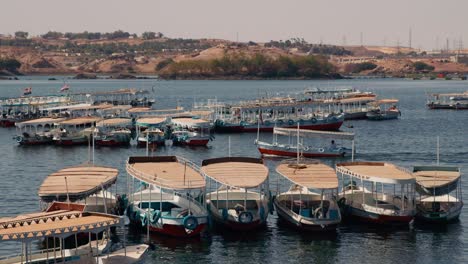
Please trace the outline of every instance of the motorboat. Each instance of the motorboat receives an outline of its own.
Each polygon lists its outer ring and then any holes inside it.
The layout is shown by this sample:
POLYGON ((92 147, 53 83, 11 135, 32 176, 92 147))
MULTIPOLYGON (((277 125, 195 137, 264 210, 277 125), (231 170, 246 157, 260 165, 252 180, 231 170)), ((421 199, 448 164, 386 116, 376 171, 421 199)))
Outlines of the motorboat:
POLYGON ((204 198, 205 180, 198 166, 191 162, 181 157, 171 156, 162 156, 152 157, 145 156, 141 157, 130 157, 127 162, 126 168, 129 176, 128 182, 131 182, 131 188, 134 192, 130 197, 130 204, 125 213, 133 223, 140 225, 146 228, 148 232, 154 232, 175 237, 191 237, 198 236, 206 229, 208 222, 208 213, 204 205, 204 198))
POLYGON ((280 192, 275 196, 274 203, 275 209, 279 217, 291 225, 301 230, 320 231, 334 231, 341 221, 341 216, 340 209, 335 198, 338 191, 338 180, 334 169, 322 163, 313 160, 300 159, 286 160, 276 167, 276 171, 285 178, 276 183, 279 186, 288 186, 282 182, 287 181, 290 186, 289 190, 285 192, 280 192))
POLYGON ((427 102, 427 107, 430 109, 445 109, 460 110, 464 110, 468 109, 468 91, 461 93, 443 93, 431 94, 427 102))
POLYGON ((99 132, 96 134, 95 141, 96 145, 101 146, 128 146, 132 138, 132 131, 130 130, 132 127, 132 120, 128 118, 110 118, 112 119, 107 119, 97 122, 96 126, 99 132))
POLYGON ((411 173, 390 163, 382 162, 375 162, 360 161, 356 162, 350 162, 340 163, 335 166, 339 177, 341 176, 341 190, 339 197, 338 203, 342 210, 343 216, 363 222, 387 225, 407 225, 412 222, 416 213, 416 209, 414 197, 414 192, 416 180, 411 173))
POLYGON ((336 144, 334 140, 352 140, 354 145, 354 134, 347 132, 340 132, 322 131, 285 128, 274 128, 273 133, 273 142, 271 143, 260 141, 257 139, 255 142, 260 153, 266 156, 277 156, 294 157, 298 155, 308 158, 331 157, 343 157, 347 155, 351 155, 355 152, 353 148, 347 148, 336 144), (332 143, 327 146, 321 145, 311 146, 304 144, 303 138, 322 139, 331 139, 332 143), (278 135, 288 137, 288 143, 278 143, 278 135), (292 141, 296 138, 296 142, 292 141))
POLYGON ((116 182, 118 174, 118 170, 114 168, 95 165, 95 164, 86 163, 81 165, 64 168, 47 176, 42 183, 39 188, 38 194, 40 199, 42 209, 45 210, 54 202, 68 202, 85 205, 85 211, 109 213, 111 212, 115 213, 117 203, 117 199, 112 193, 108 191, 116 182))
POLYGON ((201 133, 197 132, 193 132, 185 130, 180 130, 182 131, 174 131, 171 133, 171 137, 174 145, 178 145, 197 146, 206 146, 209 142, 211 138, 212 137, 208 134, 209 135, 204 135, 201 133))
POLYGON ((447 223, 453 221, 458 220, 463 207, 460 169, 458 167, 446 166, 414 166, 413 170, 413 174, 416 178, 416 190, 419 196, 416 200, 417 210, 416 218, 421 221, 433 223, 447 223))
POLYGON ((396 107, 399 101, 396 99, 382 99, 373 102, 369 104, 371 106, 366 114, 367 119, 370 120, 378 121, 383 120, 398 119, 401 114, 400 110, 396 107))
MULTIPOLYGON (((11 252, 10 256, 0 256, 0 262, 9 264, 24 263, 109 263, 135 263, 141 260, 149 245, 135 245, 127 246, 125 237, 115 244, 110 238, 109 230, 116 228, 123 229, 124 221, 122 217, 109 214, 83 211, 83 205, 71 203, 54 202, 46 211, 1 218, 0 224, 5 227, 0 230, 0 242, 21 242, 20 253, 11 252), (88 243, 81 246, 76 242, 78 234, 83 234, 88 243), (40 241, 44 244, 44 249, 38 250, 33 250, 34 244, 40 241), (103 232, 102 239, 96 240, 90 240, 103 232)), ((125 230, 119 231, 125 233, 125 230)))
POLYGON ((136 120, 137 142, 137 147, 155 147, 158 145, 164 145, 166 138, 164 131, 163 131, 168 123, 167 117, 143 117, 136 120))
POLYGON ((19 145, 41 145, 54 143, 53 142, 54 125, 59 122, 66 120, 66 118, 53 118, 43 117, 45 118, 40 118, 22 122, 15 123, 17 130, 17 134, 14 138, 19 145))
POLYGON ((265 225, 268 215, 271 210, 270 195, 268 181, 269 170, 263 163, 262 159, 243 157, 225 157, 203 160, 202 165, 202 170, 207 178, 207 188, 210 192, 206 194, 206 202, 208 210, 215 224, 225 227, 232 230, 238 230, 245 231, 257 229, 265 225))
POLYGON ((88 144, 93 133, 96 123, 102 119, 98 117, 86 116, 88 117, 82 117, 74 118, 59 122, 57 123, 58 130, 54 133, 53 140, 56 145, 70 146, 73 145, 84 145, 88 144))
POLYGON ((140 147, 147 147, 154 148, 157 146, 162 146, 165 144, 165 140, 166 140, 165 134, 161 129, 157 128, 148 128, 139 134, 137 140, 137 146, 140 147))

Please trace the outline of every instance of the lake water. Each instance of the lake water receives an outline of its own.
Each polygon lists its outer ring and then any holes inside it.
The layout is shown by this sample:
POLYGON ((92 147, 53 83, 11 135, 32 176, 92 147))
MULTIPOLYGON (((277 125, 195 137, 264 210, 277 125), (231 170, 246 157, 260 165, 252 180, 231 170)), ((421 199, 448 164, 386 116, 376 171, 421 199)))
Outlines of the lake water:
MULTIPOLYGON (((343 130, 356 132, 357 160, 388 161, 407 168, 417 164, 434 164, 436 159, 436 137, 440 136, 441 164, 460 166, 463 172, 468 171, 468 111, 430 111, 425 106, 427 92, 460 92, 468 89, 468 81, 418 81, 385 79, 378 80, 298 81, 164 81, 142 80, 71 80, 72 92, 86 92, 131 87, 148 89, 155 88, 157 108, 170 108, 178 104, 190 108, 194 101, 216 98, 220 101, 234 101, 251 99, 265 95, 285 95, 300 92, 311 86, 326 88, 338 86, 353 86, 362 90, 373 91, 383 98, 395 98, 400 99, 401 119, 381 122, 359 121, 346 121, 343 130)), ((397 229, 368 227, 361 225, 342 225, 334 235, 303 234, 278 224, 276 213, 269 216, 267 228, 254 233, 236 234, 219 230, 196 240, 183 240, 152 235, 151 239, 157 248, 145 258, 145 263, 184 263, 207 262, 250 263, 395 263, 468 263, 468 211, 464 209, 458 222, 445 227, 420 227, 397 229)), ((0 217, 39 210, 38 188, 47 175, 64 167, 80 164, 88 160, 87 147, 62 148, 50 146, 20 147, 11 139, 16 133, 14 129, 0 129, 0 179, 0 217)), ((204 159, 228 155, 228 137, 231 137, 231 152, 233 156, 240 155, 260 157, 253 142, 257 136, 253 134, 217 135, 208 148, 159 148, 155 155, 181 155, 199 164, 204 159)), ((34 95, 57 94, 62 81, 48 81, 46 77, 25 77, 19 81, 0 81, 0 97, 19 96, 23 87, 32 86, 34 95)), ((146 151, 133 146, 128 148, 96 148, 96 163, 116 167, 121 171, 117 191, 123 194, 125 183, 125 160, 132 155, 144 155, 146 151)), ((0 255, 19 253, 18 244, 0 243, 0 255)), ((274 170, 279 159, 265 159, 271 170, 271 183, 278 176, 274 170)), ((146 236, 130 232, 129 239, 134 242, 146 240, 146 236)), ((262 132, 261 139, 271 141, 271 135, 262 132)), ((468 197, 468 181, 463 180, 463 189, 468 197)), ((336 160, 325 160, 325 164, 334 165, 336 160)))

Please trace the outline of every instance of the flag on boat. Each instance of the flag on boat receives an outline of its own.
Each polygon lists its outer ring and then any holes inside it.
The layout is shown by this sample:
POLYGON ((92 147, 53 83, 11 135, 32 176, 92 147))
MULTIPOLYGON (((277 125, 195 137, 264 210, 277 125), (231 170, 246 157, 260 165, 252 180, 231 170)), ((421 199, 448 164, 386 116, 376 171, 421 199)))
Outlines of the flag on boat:
POLYGON ((71 87, 67 84, 65 84, 60 88, 60 92, 68 91, 70 88, 71 87))
POLYGON ((25 89, 24 87, 23 94, 24 95, 28 95, 32 94, 32 87, 26 87, 25 89))

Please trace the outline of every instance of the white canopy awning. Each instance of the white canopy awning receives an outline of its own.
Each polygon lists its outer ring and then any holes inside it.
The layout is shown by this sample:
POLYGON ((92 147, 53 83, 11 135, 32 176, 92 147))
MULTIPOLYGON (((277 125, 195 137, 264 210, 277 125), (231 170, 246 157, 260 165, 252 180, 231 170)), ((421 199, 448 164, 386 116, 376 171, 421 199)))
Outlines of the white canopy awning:
POLYGON ((317 138, 336 139, 353 140, 354 138, 354 133, 346 132, 335 132, 327 131, 309 130, 301 129, 285 128, 281 128, 275 127, 273 133, 278 135, 291 136, 297 136, 298 132, 300 137, 311 138, 317 138))

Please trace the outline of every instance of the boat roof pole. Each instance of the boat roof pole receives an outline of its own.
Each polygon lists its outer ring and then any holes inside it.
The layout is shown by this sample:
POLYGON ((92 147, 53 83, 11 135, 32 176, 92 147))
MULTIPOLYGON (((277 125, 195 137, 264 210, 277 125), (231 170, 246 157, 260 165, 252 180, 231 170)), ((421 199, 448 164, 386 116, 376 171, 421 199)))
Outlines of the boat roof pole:
POLYGON ((231 138, 232 137, 228 136, 228 157, 231 157, 231 138))
POLYGON ((297 164, 299 164, 299 156, 300 158, 299 151, 299 138, 300 140, 299 134, 300 130, 299 132, 300 127, 299 129, 300 124, 299 123, 299 119, 297 122, 297 143, 296 141, 297 145, 296 143, 297 149, 297 164))
POLYGON ((259 111, 257 121, 257 135, 256 144, 259 140, 260 126, 260 117, 262 114, 260 109, 259 111))
POLYGON ((352 162, 354 162, 355 147, 355 142, 353 138, 352 143, 352 154, 351 152, 352 158, 352 162))
MULTIPOLYGON (((146 135, 146 156, 149 156, 149 131, 145 131, 147 132, 146 135)), ((149 128, 146 129, 149 130, 149 128)))
POLYGON ((437 136, 437 165, 439 166, 440 155, 439 146, 439 136, 437 136))
POLYGON ((93 127, 92 134, 92 164, 94 164, 95 156, 95 127, 93 127))
POLYGON ((70 203, 69 194, 68 185, 67 178, 65 175, 64 180, 65 180, 66 192, 67 197, 68 209, 70 209, 70 203))

